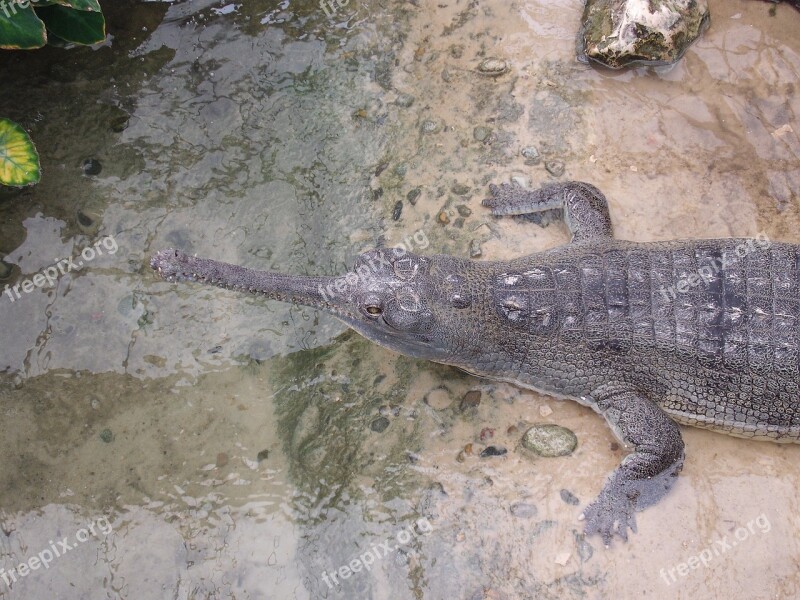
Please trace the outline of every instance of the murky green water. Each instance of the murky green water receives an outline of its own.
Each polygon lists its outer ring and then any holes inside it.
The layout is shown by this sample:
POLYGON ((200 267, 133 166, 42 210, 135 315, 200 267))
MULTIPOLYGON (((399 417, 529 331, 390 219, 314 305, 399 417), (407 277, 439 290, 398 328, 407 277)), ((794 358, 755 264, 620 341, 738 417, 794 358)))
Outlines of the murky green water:
POLYGON ((524 3, 349 3, 326 15, 316 2, 118 2, 107 8, 111 42, 102 48, 0 54, 0 113, 25 125, 38 145, 45 173, 41 185, 21 192, 0 190, 0 257, 14 269, 0 286, 21 284, 65 258, 77 266, 40 290, 0 295, 0 405, 4 426, 0 432, 0 598, 470 598, 788 597, 798 594, 800 449, 734 440, 703 431, 686 431, 688 462, 676 488, 662 504, 639 515, 639 534, 607 551, 596 539, 582 539, 577 516, 624 454, 598 417, 585 409, 380 350, 314 310, 157 280, 146 265, 152 252, 168 246, 247 266, 310 274, 340 273, 362 249, 403 242, 416 251, 504 258, 565 242, 564 228, 488 218, 480 204, 488 183, 523 175, 534 185, 553 178, 590 180, 609 195, 618 237, 641 240, 756 234, 800 243, 800 98, 800 12, 749 0, 711 2, 713 26, 677 67, 661 71, 597 72, 573 61, 581 3, 577 0, 524 3), (533 460, 517 447, 526 423, 554 421, 577 432, 579 447, 570 457, 533 460), (674 582, 660 575, 762 515, 771 525, 674 582), (50 551, 52 560, 7 586, 1 574, 50 551), (491 55, 509 61, 510 71, 496 79, 476 73, 477 63, 491 55), (487 446, 486 427, 508 455, 482 459, 458 451, 487 446), (462 409, 460 400, 469 389, 483 392, 479 407, 462 409), (544 159, 530 166, 519 151, 534 145, 544 159), (351 563, 358 571, 332 581, 332 574, 351 563))

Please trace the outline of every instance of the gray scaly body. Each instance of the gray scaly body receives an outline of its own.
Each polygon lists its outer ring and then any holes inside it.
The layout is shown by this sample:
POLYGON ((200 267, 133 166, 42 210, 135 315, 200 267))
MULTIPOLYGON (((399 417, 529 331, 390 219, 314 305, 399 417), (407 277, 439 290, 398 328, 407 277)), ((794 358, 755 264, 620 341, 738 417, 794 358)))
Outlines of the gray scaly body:
POLYGON ((558 397, 576 400, 603 415, 621 441, 633 449, 607 481, 598 498, 584 511, 586 533, 600 533, 606 545, 615 533, 627 540, 627 528, 635 529, 634 512, 655 503, 669 490, 684 461, 684 445, 677 422, 750 438, 795 442, 800 441, 800 247, 761 239, 727 239, 637 243, 614 239, 606 199, 590 184, 571 182, 529 191, 511 185, 491 186, 492 196, 483 202, 497 215, 521 214, 560 208, 573 237, 570 244, 510 261, 480 262, 442 255, 420 256, 394 249, 378 249, 360 255, 351 273, 338 277, 301 277, 252 270, 165 250, 154 256, 150 264, 164 279, 198 281, 325 309, 373 341, 401 353, 452 365, 479 376, 501 380, 558 397))

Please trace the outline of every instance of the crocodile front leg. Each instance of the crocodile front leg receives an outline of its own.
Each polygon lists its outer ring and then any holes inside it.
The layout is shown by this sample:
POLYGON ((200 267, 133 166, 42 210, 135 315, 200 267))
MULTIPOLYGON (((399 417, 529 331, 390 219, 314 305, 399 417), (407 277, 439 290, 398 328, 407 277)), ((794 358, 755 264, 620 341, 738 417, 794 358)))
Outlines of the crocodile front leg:
POLYGON ((558 208, 563 210, 564 220, 572 235, 573 242, 614 236, 606 198, 597 188, 587 183, 573 181, 571 182, 547 184, 536 190, 527 190, 516 184, 502 183, 499 187, 493 184, 489 186, 492 197, 483 200, 483 205, 489 207, 494 215, 521 215, 558 208))
POLYGON ((599 532, 605 545, 609 545, 614 533, 627 541, 627 528, 636 532, 635 513, 659 501, 670 489, 683 465, 684 457, 684 445, 678 425, 655 403, 629 388, 609 384, 598 389, 590 396, 594 409, 603 415, 619 439, 627 446, 633 446, 634 452, 626 457, 608 479, 599 496, 586 509, 580 517, 585 520, 585 534, 590 535, 599 532))

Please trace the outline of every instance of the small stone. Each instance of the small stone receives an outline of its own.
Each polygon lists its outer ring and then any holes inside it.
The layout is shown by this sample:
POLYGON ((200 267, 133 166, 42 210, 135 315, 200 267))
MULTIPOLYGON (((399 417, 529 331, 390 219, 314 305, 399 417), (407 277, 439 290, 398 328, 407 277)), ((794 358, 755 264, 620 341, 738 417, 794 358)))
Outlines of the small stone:
POLYGON ((460 196, 464 196, 469 194, 471 188, 464 184, 456 183, 452 186, 451 191, 455 194, 460 196))
POLYGON ((451 56, 458 59, 462 57, 464 50, 464 46, 459 44, 454 44, 449 49, 451 56))
POLYGON ((570 559, 572 554, 569 550, 558 554, 555 556, 554 561, 558 564, 562 566, 566 566, 570 559))
POLYGON ((482 254, 482 250, 480 242, 474 239, 470 241, 469 247, 470 257, 473 258, 479 258, 482 254))
POLYGON ((402 213, 403 205, 402 201, 398 200, 395 204, 392 213, 392 219, 397 222, 400 218, 402 213))
POLYGON ((615 452, 618 451, 620 447, 618 443, 616 442, 611 442, 609 446, 610 450, 615 452))
POLYGON ((578 555, 582 562, 587 562, 593 555, 593 547, 587 542, 582 534, 575 534, 578 555))
POLYGON ((465 394, 460 403, 459 407, 461 411, 471 408, 479 406, 481 398, 481 391, 477 390, 470 390, 465 394))
POLYGON ((257 457, 257 462, 261 462, 268 459, 269 455, 269 450, 265 449, 258 452, 257 457))
POLYGON ((389 163, 384 162, 384 163, 379 164, 376 168, 374 173, 375 177, 377 177, 388 167, 389 163))
POLYGON ((386 430, 390 423, 390 421, 385 417, 378 417, 371 422, 370 427, 372 431, 377 433, 381 433, 386 430))
POLYGON ((373 200, 377 200, 382 197, 384 191, 382 187, 379 187, 379 188, 371 190, 372 194, 373 200))
POLYGON ((540 414, 542 417, 546 417, 550 416, 553 412, 552 408, 551 408, 547 405, 541 405, 539 409, 540 414))
POLYGON ((493 437, 495 432, 495 429, 491 428, 483 428, 480 433, 479 437, 482 442, 493 437))
POLYGON ((471 443, 467 443, 469 444, 466 444, 463 450, 463 451, 466 456, 472 456, 473 454, 473 444, 471 443))
POLYGON ((516 425, 512 425, 507 428, 507 434, 512 435, 516 434, 518 431, 518 429, 516 425))
POLYGON ((568 504, 573 506, 577 506, 580 502, 577 496, 576 497, 573 493, 566 489, 562 489, 560 492, 560 496, 563 501, 568 504))
POLYGON ((480 457, 483 458, 498 456, 502 456, 507 453, 507 449, 503 447, 497 446, 488 446, 480 453, 480 457))
POLYGON ((522 441, 522 446, 540 456, 549 457, 565 456, 571 454, 575 449, 577 445, 577 439, 574 433, 568 429, 555 424, 537 424, 530 428, 524 435, 522 441))
POLYGON ((116 133, 120 133, 124 131, 128 126, 129 122, 129 116, 126 114, 122 115, 119 115, 111 119, 109 126, 111 131, 116 133))
POLYGON ((462 217, 458 217, 453 223, 454 227, 459 229, 463 228, 464 224, 464 218, 462 217))
POLYGON ((451 82, 452 78, 452 73, 446 68, 442 70, 441 75, 443 81, 447 83, 451 82))
POLYGON ((528 146, 521 150, 521 154, 525 159, 525 164, 531 166, 537 165, 541 160, 541 156, 537 148, 532 146, 528 146))
POLYGON ((90 176, 94 176, 99 174, 102 170, 102 166, 99 160, 93 158, 89 158, 83 161, 82 168, 85 175, 90 176))
POLYGON ((516 185, 526 190, 529 186, 529 181, 527 177, 523 176, 516 175, 511 177, 512 184, 516 185))
POLYGON ((494 77, 500 76, 508 71, 509 67, 507 62, 501 59, 495 58, 486 58, 478 64, 478 72, 483 75, 494 77))
POLYGON ((216 467, 221 468, 227 465, 229 461, 229 458, 227 454, 223 452, 219 452, 216 458, 216 467))
POLYGON ((473 137, 476 141, 483 142, 488 139, 492 132, 490 128, 483 126, 478 126, 473 129, 473 137))
POLYGON ((450 219, 449 216, 445 210, 441 210, 438 215, 437 219, 440 224, 446 224, 450 223, 450 219))
POLYGON ((421 131, 425 134, 434 134, 439 132, 441 128, 440 124, 436 121, 431 119, 426 119, 421 126, 421 131))
POLYGON ((401 407, 397 405, 382 405, 379 409, 379 415, 386 417, 396 417, 400 415, 401 411, 401 407))
POLYGON ((545 161, 545 168, 551 175, 555 177, 559 177, 563 175, 565 171, 565 165, 563 161, 557 160, 550 161, 545 161))
POLYGON ((216 354, 220 353, 223 349, 223 346, 219 345, 216 345, 208 350, 207 353, 210 354, 216 354))
POLYGON ((0 280, 4 280, 10 278, 12 274, 13 270, 13 266, 6 262, 0 259, 0 280))
POLYGON ((110 443, 113 441, 114 437, 112 431, 109 429, 105 429, 100 432, 99 436, 102 441, 106 443, 110 443))
POLYGON ((526 519, 534 517, 537 515, 537 508, 533 505, 528 503, 522 502, 517 502, 511 505, 510 510, 511 514, 519 518, 524 518, 526 519))
POLYGON ((425 402, 430 406, 436 410, 443 410, 449 407, 452 401, 450 394, 444 389, 432 390, 425 398, 425 402))
POLYGON ((472 211, 468 206, 464 205, 457 205, 456 207, 458 214, 462 217, 469 217, 472 213, 472 211))
POLYGON ((396 165, 393 171, 396 175, 402 178, 403 177, 407 174, 408 166, 406 163, 398 163, 400 164, 396 165))
POLYGON ((462 450, 457 454, 456 459, 456 461, 460 463, 461 463, 465 462, 466 458, 465 452, 462 450))
POLYGON ((395 101, 396 105, 402 108, 409 108, 414 104, 415 98, 413 95, 405 93, 401 93, 395 101))
POLYGON ((408 192, 406 198, 408 202, 412 205, 416 205, 417 201, 421 194, 421 188, 417 187, 408 192))

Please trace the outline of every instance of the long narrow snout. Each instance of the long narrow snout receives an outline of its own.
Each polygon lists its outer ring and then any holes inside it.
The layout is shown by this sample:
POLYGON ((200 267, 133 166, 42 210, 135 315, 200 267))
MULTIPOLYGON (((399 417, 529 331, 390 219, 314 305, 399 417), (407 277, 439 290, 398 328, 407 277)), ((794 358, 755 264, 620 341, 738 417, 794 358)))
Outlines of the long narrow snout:
POLYGON ((330 289, 337 289, 337 283, 343 278, 327 277, 299 276, 251 269, 214 260, 190 256, 183 252, 175 249, 166 249, 157 253, 151 258, 150 265, 157 274, 167 281, 192 281, 253 294, 263 295, 273 299, 320 308, 339 316, 352 317, 352 303, 347 294, 330 294, 330 289))

